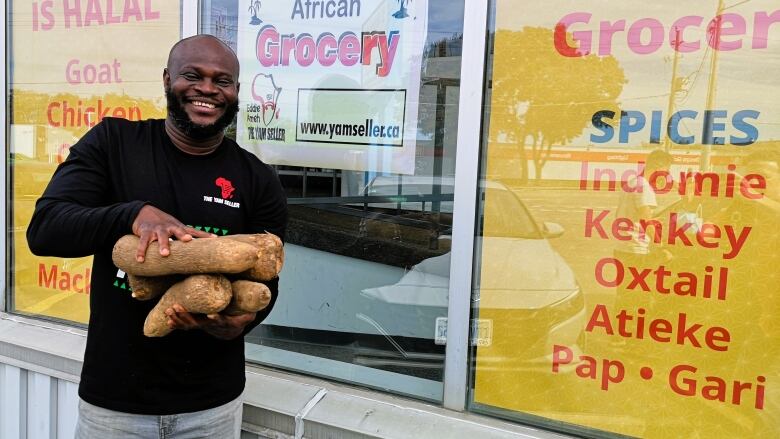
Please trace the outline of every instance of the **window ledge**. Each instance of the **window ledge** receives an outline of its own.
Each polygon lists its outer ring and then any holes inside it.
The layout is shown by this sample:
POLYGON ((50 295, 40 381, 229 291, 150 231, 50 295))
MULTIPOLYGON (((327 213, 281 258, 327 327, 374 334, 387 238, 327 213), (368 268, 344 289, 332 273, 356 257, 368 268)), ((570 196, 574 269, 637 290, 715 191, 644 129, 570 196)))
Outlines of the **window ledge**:
MULTIPOLYGON (((244 438, 289 438, 306 436, 312 438, 338 437, 349 439, 387 437, 444 437, 456 439, 491 438, 567 438, 562 435, 508 423, 475 414, 457 412, 412 400, 319 379, 282 372, 247 364, 247 384, 244 396, 244 438)), ((86 341, 86 330, 51 322, 0 313, 0 362, 72 382, 78 383, 86 341)))
POLYGON ((336 437, 348 439, 379 438, 419 438, 442 437, 454 439, 493 438, 516 438, 561 439, 572 437, 509 423, 476 414, 456 412, 421 402, 310 377, 295 375, 252 365, 247 365, 247 386, 244 398, 244 430, 256 433, 261 437, 300 437, 321 438, 336 437), (301 436, 296 436, 295 416, 303 415, 301 436), (266 429, 274 430, 283 436, 267 436, 266 429))
POLYGON ((86 331, 82 329, 71 327, 65 325, 8 314, 0 312, 0 362, 72 382, 78 382, 82 365, 86 341, 86 331))

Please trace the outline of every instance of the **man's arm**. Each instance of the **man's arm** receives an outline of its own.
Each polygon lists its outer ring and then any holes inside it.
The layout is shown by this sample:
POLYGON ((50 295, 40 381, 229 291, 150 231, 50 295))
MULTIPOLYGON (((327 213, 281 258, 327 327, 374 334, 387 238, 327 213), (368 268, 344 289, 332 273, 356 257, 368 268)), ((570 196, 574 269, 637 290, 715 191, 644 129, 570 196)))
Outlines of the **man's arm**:
POLYGON ((28 245, 33 253, 40 256, 81 257, 94 254, 101 249, 110 248, 122 235, 134 233, 141 238, 138 251, 139 260, 143 259, 148 243, 155 240, 160 241, 160 254, 168 255, 168 238, 173 236, 184 241, 197 237, 207 237, 211 234, 187 227, 171 216, 141 200, 118 202, 111 196, 111 185, 107 130, 104 122, 97 125, 73 146, 66 161, 58 167, 44 193, 38 201, 27 231, 28 245))
POLYGON ((80 257, 94 254, 100 249, 111 245, 122 235, 130 232, 132 223, 144 205, 144 201, 116 202, 110 199, 110 173, 105 144, 107 140, 105 125, 101 123, 94 127, 71 148, 67 160, 58 167, 43 194, 36 203, 35 210, 27 230, 27 239, 32 253, 43 256, 80 257))

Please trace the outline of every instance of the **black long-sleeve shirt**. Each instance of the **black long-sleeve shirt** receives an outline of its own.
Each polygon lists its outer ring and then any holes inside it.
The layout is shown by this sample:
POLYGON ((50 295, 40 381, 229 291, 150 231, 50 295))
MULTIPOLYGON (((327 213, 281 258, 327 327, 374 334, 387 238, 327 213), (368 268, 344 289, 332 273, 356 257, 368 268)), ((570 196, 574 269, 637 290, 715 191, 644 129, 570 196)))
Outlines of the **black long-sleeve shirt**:
MULTIPOLYGON (((67 160, 60 165, 37 205, 26 235, 32 252, 42 256, 75 257, 94 255, 91 284, 89 329, 79 392, 82 399, 97 406, 124 412, 161 415, 197 411, 218 406, 237 398, 245 387, 243 337, 228 341, 217 339, 200 330, 176 331, 163 338, 148 338, 143 335, 143 322, 157 300, 142 302, 131 298, 125 273, 115 267, 111 259, 111 250, 117 239, 131 232, 132 224, 143 205, 150 204, 170 214, 187 225, 220 235, 268 231, 284 238, 287 216, 286 200, 277 176, 271 168, 229 139, 225 139, 215 152, 201 156, 184 153, 174 146, 165 132, 163 120, 132 122, 121 119, 105 118, 72 147, 67 160)), ((278 282, 269 282, 274 301, 249 327, 257 325, 270 311, 276 298, 278 282)))

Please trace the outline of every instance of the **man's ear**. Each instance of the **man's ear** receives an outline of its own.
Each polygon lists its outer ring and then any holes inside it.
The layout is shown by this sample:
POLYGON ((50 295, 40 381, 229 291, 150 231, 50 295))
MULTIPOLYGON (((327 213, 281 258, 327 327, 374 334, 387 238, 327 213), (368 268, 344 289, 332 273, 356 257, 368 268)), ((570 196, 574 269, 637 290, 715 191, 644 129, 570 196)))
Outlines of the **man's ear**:
POLYGON ((239 92, 240 92, 240 82, 237 82, 236 85, 236 91, 239 92))
POLYGON ((166 91, 170 89, 170 75, 167 68, 164 68, 163 73, 163 80, 164 88, 166 91))

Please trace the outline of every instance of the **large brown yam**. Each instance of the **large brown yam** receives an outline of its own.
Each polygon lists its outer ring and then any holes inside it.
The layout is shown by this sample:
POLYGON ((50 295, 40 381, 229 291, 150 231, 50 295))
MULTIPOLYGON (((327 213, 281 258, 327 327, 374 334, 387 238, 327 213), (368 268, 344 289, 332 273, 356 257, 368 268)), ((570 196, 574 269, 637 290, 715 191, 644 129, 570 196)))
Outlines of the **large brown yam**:
POLYGON ((183 279, 183 275, 172 275, 152 277, 144 276, 139 276, 128 274, 128 280, 132 293, 133 298, 143 301, 152 299, 160 296, 168 290, 173 285, 183 279))
POLYGON ((284 251, 283 244, 280 238, 273 234, 269 233, 261 234, 248 234, 228 235, 223 238, 254 245, 257 249, 257 254, 258 258, 253 267, 239 274, 240 278, 256 281, 267 281, 276 278, 282 269, 284 262, 284 251))
POLYGON ((113 261, 116 266, 129 274, 144 276, 157 276, 173 274, 230 273, 240 273, 253 267, 257 260, 257 250, 255 246, 245 243, 215 238, 198 238, 188 242, 176 241, 169 241, 170 254, 164 257, 159 254, 159 247, 156 241, 149 244, 146 253, 144 262, 139 263, 136 259, 139 238, 134 235, 126 235, 117 241, 113 249, 112 256, 113 261))
POLYGON ((149 337, 162 337, 173 331, 167 324, 168 318, 165 314, 166 310, 176 304, 183 306, 188 312, 196 314, 210 314, 217 313, 225 308, 231 300, 231 285, 229 280, 221 275, 192 275, 175 284, 168 289, 154 308, 149 313, 144 324, 144 334, 149 337))
POLYGON ((232 281, 232 298, 229 304, 221 313, 231 315, 238 315, 256 312, 261 310, 267 307, 271 300, 271 292, 267 286, 262 283, 244 280, 232 281))

